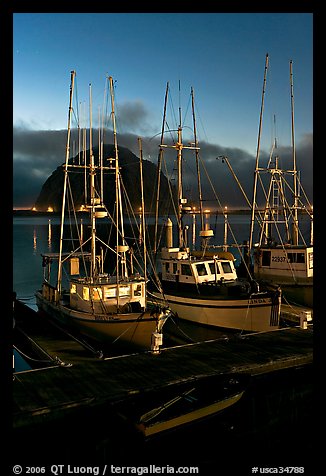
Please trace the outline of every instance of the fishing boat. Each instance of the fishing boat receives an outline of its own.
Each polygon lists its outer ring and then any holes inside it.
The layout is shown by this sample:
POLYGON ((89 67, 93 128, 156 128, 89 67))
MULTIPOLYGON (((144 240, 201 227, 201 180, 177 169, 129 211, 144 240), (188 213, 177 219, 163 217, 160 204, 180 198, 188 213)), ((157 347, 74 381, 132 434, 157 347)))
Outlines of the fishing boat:
MULTIPOLYGON (((292 163, 288 169, 280 166, 282 159, 278 154, 276 135, 273 144, 269 159, 266 168, 260 165, 259 146, 257 150, 252 207, 250 239, 249 247, 253 252, 254 277, 265 287, 281 287, 283 298, 292 303, 310 307, 313 307, 313 208, 307 197, 301 182, 297 166, 294 131, 294 105, 292 61, 290 61, 291 120, 292 158, 292 163), (258 239, 254 243, 254 221, 259 224, 258 239), (257 204, 261 196, 266 200, 260 211, 257 204), (307 240, 307 232, 303 233, 303 227, 311 229, 307 240), (264 181, 264 176, 268 178, 264 181)), ((268 55, 266 61, 264 83, 265 85, 268 62, 268 55)), ((264 102, 265 86, 262 97, 262 111, 264 102)), ((260 128, 258 144, 260 143, 261 126, 260 128)))
POLYGON ((147 439, 167 433, 215 416, 236 404, 244 396, 249 380, 245 375, 222 376, 207 376, 193 379, 188 382, 179 383, 157 390, 151 390, 146 396, 141 395, 126 404, 114 406, 117 414, 130 424, 147 439))
POLYGON ((71 78, 67 141, 65 162, 63 166, 64 176, 59 251, 42 254, 44 274, 42 288, 36 292, 36 302, 39 310, 67 325, 71 326, 90 338, 110 344, 127 346, 131 349, 151 350, 158 353, 163 340, 162 330, 170 312, 166 307, 159 307, 150 308, 147 303, 147 276, 135 268, 133 262, 134 254, 125 237, 122 204, 122 189, 116 129, 114 99, 113 77, 108 77, 111 102, 111 112, 115 157, 99 157, 96 161, 92 149, 91 105, 90 116, 89 158, 86 154, 84 160, 77 163, 69 158, 71 127, 71 119, 73 111, 73 96, 76 72, 72 71, 71 78), (86 210, 89 221, 90 236, 85 236, 84 228, 78 222, 78 213, 73 198, 73 173, 83 174, 85 178, 84 205, 78 209, 86 210), (112 215, 103 200, 104 173, 113 174, 115 186, 115 204, 112 215), (114 227, 113 238, 107 242, 98 235, 99 220, 106 220, 114 227), (52 267, 56 264, 56 281, 52 283, 52 267), (111 273, 105 271, 105 262, 112 265, 111 273))
MULTIPOLYGON (((238 278, 234 255, 227 249, 209 249, 209 241, 215 235, 209 224, 210 211, 203 208, 203 196, 201 188, 199 147, 197 138, 193 88, 191 94, 194 140, 188 145, 183 144, 181 111, 179 107, 179 124, 176 130, 177 136, 172 145, 164 144, 166 117, 166 108, 169 84, 167 86, 165 101, 158 167, 160 173, 164 152, 169 147, 175 149, 177 154, 176 163, 177 175, 176 198, 173 205, 176 212, 173 222, 169 216, 165 224, 166 235, 165 246, 161 247, 158 257, 161 290, 153 290, 153 296, 157 299, 162 298, 166 299, 175 316, 180 319, 215 328, 245 331, 267 331, 278 328, 280 315, 280 290, 261 291, 258 284, 252 279, 238 278), (189 201, 184 195, 183 170, 186 162, 182 152, 186 149, 194 151, 197 175, 198 201, 189 201), (199 217, 201 228, 198 238, 196 232, 196 221, 199 217), (188 229, 192 229, 192 250, 188 238, 188 229), (173 226, 178 232, 174 233, 173 226), (189 224, 185 224, 188 218, 189 224)), ((157 204, 159 195, 159 178, 157 192, 157 204)))

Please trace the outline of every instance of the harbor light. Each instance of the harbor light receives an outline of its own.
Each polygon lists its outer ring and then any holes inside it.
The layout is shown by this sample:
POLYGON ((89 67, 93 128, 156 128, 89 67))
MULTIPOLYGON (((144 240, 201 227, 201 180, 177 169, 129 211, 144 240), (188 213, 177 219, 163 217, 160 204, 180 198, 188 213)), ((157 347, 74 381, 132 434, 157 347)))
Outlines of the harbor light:
POLYGON ((51 212, 52 213, 54 211, 53 208, 54 207, 48 206, 47 211, 47 212, 51 212))

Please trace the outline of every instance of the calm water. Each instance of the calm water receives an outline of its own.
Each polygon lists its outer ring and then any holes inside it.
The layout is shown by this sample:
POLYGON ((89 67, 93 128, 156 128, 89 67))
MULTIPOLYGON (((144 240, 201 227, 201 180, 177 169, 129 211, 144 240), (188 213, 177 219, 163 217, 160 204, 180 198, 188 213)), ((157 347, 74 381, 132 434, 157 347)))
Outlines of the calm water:
MULTIPOLYGON (((61 464, 66 463, 99 465, 109 463, 136 465, 146 464, 180 466, 198 466, 200 475, 206 474, 226 476, 231 475, 241 476, 252 474, 252 467, 269 467, 288 466, 305 468, 304 474, 311 474, 313 447, 312 380, 311 369, 299 369, 291 372, 282 371, 269 378, 257 377, 250 384, 248 390, 237 406, 208 421, 150 442, 140 442, 122 426, 118 431, 110 432, 110 422, 105 419, 103 414, 88 414, 67 423, 69 431, 62 433, 61 428, 54 425, 45 433, 23 433, 16 443, 19 464, 24 460, 39 466, 43 461, 49 464, 61 464)), ((43 273, 41 253, 58 251, 59 217, 49 216, 37 217, 15 217, 13 224, 13 290, 17 293, 17 297, 33 307, 35 303, 34 293, 41 286, 43 273)), ((229 220, 239 243, 247 239, 249 224, 249 215, 230 215, 229 220)), ((216 232, 213 244, 223 243, 224 225, 223 216, 210 224, 216 232)), ((233 237, 229 236, 229 242, 233 242, 233 237)))

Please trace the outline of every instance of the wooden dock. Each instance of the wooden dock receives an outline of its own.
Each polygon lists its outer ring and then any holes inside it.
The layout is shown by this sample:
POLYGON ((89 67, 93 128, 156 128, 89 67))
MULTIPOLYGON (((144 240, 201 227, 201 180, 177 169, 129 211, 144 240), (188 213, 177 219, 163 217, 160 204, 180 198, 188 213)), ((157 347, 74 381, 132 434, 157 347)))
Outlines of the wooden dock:
POLYGON ((73 411, 105 406, 112 407, 115 402, 122 401, 182 382, 189 381, 207 376, 245 373, 252 376, 271 373, 283 369, 295 368, 312 364, 313 358, 313 330, 310 324, 307 329, 294 327, 263 333, 258 333, 220 340, 202 342, 163 349, 157 355, 147 352, 100 359, 96 357, 74 341, 69 343, 68 337, 43 335, 39 338, 47 354, 53 357, 58 356, 58 348, 63 349, 60 358, 64 364, 14 374, 13 389, 13 428, 17 429, 63 419, 73 411))

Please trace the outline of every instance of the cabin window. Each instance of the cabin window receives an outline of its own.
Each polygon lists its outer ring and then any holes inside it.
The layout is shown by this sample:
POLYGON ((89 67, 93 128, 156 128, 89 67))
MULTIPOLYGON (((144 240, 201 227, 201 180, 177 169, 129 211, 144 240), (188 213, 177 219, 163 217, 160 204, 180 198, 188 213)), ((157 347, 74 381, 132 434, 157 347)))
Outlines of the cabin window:
POLYGON ((76 286, 77 285, 72 283, 70 288, 70 292, 71 294, 75 294, 77 291, 76 286))
POLYGON ((313 269, 313 253, 309 253, 308 256, 309 269, 313 269))
POLYGON ((209 266, 211 274, 220 274, 219 271, 217 264, 215 267, 215 263, 209 263, 209 266))
POLYGON ((182 275, 186 275, 190 276, 192 275, 190 265, 188 264, 182 264, 181 267, 181 273, 182 275))
POLYGON ((87 301, 89 301, 90 297, 90 291, 88 287, 83 287, 83 299, 87 301))
POLYGON ((262 266, 270 266, 271 260, 271 252, 269 251, 263 251, 262 254, 262 266))
POLYGON ((126 296, 130 296, 130 286, 119 286, 119 296, 121 297, 126 296))
POLYGON ((137 284, 134 288, 134 296, 141 296, 142 294, 142 288, 141 284, 137 284))
POLYGON ((198 275, 199 276, 203 276, 208 274, 206 269, 205 264, 201 263, 203 264, 197 264, 196 267, 198 275))
POLYGON ((70 274, 73 275, 78 275, 79 273, 79 258, 71 258, 70 261, 70 274))
POLYGON ((173 274, 177 274, 177 263, 173 263, 173 274))
POLYGON ((223 271, 225 274, 228 273, 232 273, 232 269, 230 263, 228 262, 224 262, 222 261, 221 263, 223 271))
POLYGON ((305 254, 300 252, 288 252, 287 255, 289 263, 305 263, 305 254))
POLYGON ((105 291, 105 298, 107 299, 111 298, 116 297, 116 288, 114 287, 110 288, 106 288, 105 291))
POLYGON ((101 300, 102 298, 102 289, 100 288, 95 287, 94 289, 93 287, 93 299, 96 300, 101 300))

